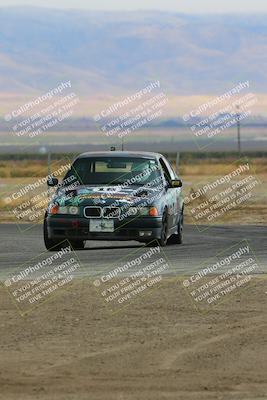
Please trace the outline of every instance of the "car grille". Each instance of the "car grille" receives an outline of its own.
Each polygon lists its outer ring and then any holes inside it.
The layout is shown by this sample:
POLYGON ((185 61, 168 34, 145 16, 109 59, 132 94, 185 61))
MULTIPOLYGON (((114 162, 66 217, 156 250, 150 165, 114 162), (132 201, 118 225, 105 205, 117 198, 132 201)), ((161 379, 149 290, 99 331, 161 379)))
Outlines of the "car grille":
POLYGON ((102 213, 101 212, 101 208, 99 207, 85 207, 84 210, 84 216, 87 218, 97 218, 101 217, 102 213))
POLYGON ((98 207, 92 207, 88 206, 84 208, 84 216, 87 218, 118 218, 120 215, 120 208, 118 207, 102 207, 104 208, 98 207))
POLYGON ((104 207, 103 210, 103 217, 106 218, 118 218, 120 215, 120 208, 116 207, 104 207))

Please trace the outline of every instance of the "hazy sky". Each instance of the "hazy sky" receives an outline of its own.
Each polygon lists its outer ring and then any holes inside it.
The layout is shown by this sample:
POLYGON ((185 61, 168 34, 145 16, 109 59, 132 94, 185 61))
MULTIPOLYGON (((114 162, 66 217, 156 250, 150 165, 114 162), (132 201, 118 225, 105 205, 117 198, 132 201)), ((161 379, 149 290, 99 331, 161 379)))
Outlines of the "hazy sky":
POLYGON ((186 0, 94 0, 96 1, 90 0, 0 0, 0 6, 25 5, 31 5, 62 8, 79 8, 95 10, 125 10, 148 9, 156 9, 189 13, 201 13, 244 12, 250 13, 267 12, 267 0, 186 0))

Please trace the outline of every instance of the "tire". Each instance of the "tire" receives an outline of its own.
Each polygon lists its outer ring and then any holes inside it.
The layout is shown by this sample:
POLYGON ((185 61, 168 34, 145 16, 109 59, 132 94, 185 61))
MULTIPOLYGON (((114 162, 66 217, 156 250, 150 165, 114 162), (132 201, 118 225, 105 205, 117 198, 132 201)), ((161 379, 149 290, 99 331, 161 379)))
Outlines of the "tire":
POLYGON ((162 218, 162 224, 161 237, 159 238, 157 242, 159 243, 160 247, 165 247, 167 245, 168 237, 168 218, 167 211, 164 211, 162 218))
POLYGON ((177 228, 177 234, 175 234, 170 237, 168 242, 171 244, 182 244, 183 242, 183 228, 184 216, 183 209, 182 211, 177 228))
POLYGON ((47 221, 45 217, 43 227, 43 234, 44 242, 45 246, 48 251, 56 251, 55 245, 56 246, 59 244, 54 240, 49 238, 48 236, 47 221))
POLYGON ((66 248, 69 244, 67 240, 66 241, 60 240, 61 241, 50 239, 48 236, 47 222, 46 218, 45 218, 43 226, 43 233, 44 243, 47 250, 52 252, 53 251, 58 251, 63 248, 66 248))
POLYGON ((168 238, 167 240, 168 234, 168 218, 167 211, 164 211, 164 213, 162 219, 162 224, 161 237, 159 238, 157 238, 149 242, 146 242, 146 246, 151 247, 156 247, 160 246, 161 247, 165 247, 168 243, 168 238))
POLYGON ((71 248, 72 246, 73 250, 82 250, 86 247, 85 246, 86 241, 80 240, 75 241, 71 240, 70 239, 71 248))

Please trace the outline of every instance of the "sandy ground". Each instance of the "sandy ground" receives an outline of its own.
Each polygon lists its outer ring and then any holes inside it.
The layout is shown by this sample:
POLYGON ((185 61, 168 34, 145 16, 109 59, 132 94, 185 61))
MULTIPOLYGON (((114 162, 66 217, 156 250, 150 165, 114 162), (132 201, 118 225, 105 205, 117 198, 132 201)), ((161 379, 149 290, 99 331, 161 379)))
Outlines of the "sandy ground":
POLYGON ((0 399, 89 400, 154 400, 173 399, 177 400, 238 399, 256 400, 267 399, 267 339, 266 335, 267 319, 267 277, 258 277, 249 289, 236 291, 217 306, 210 305, 201 311, 197 310, 181 285, 181 279, 167 278, 152 292, 136 299, 133 303, 112 315, 88 279, 73 283, 64 291, 25 317, 19 315, 4 287, 0 286, 0 335, 1 339, 0 356, 1 363, 0 384, 0 399))

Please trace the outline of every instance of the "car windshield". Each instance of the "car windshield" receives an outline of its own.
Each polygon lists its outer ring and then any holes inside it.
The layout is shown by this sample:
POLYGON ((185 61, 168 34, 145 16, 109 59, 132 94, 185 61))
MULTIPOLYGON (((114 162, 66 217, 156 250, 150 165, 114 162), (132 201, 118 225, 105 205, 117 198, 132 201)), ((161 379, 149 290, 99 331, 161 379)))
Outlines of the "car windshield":
POLYGON ((143 186, 149 184, 156 185, 161 176, 161 173, 157 161, 153 159, 137 158, 127 157, 101 157, 97 158, 81 158, 76 160, 72 166, 71 170, 67 174, 63 180, 67 183, 70 176, 74 176, 81 185, 120 185, 125 184, 143 186))

